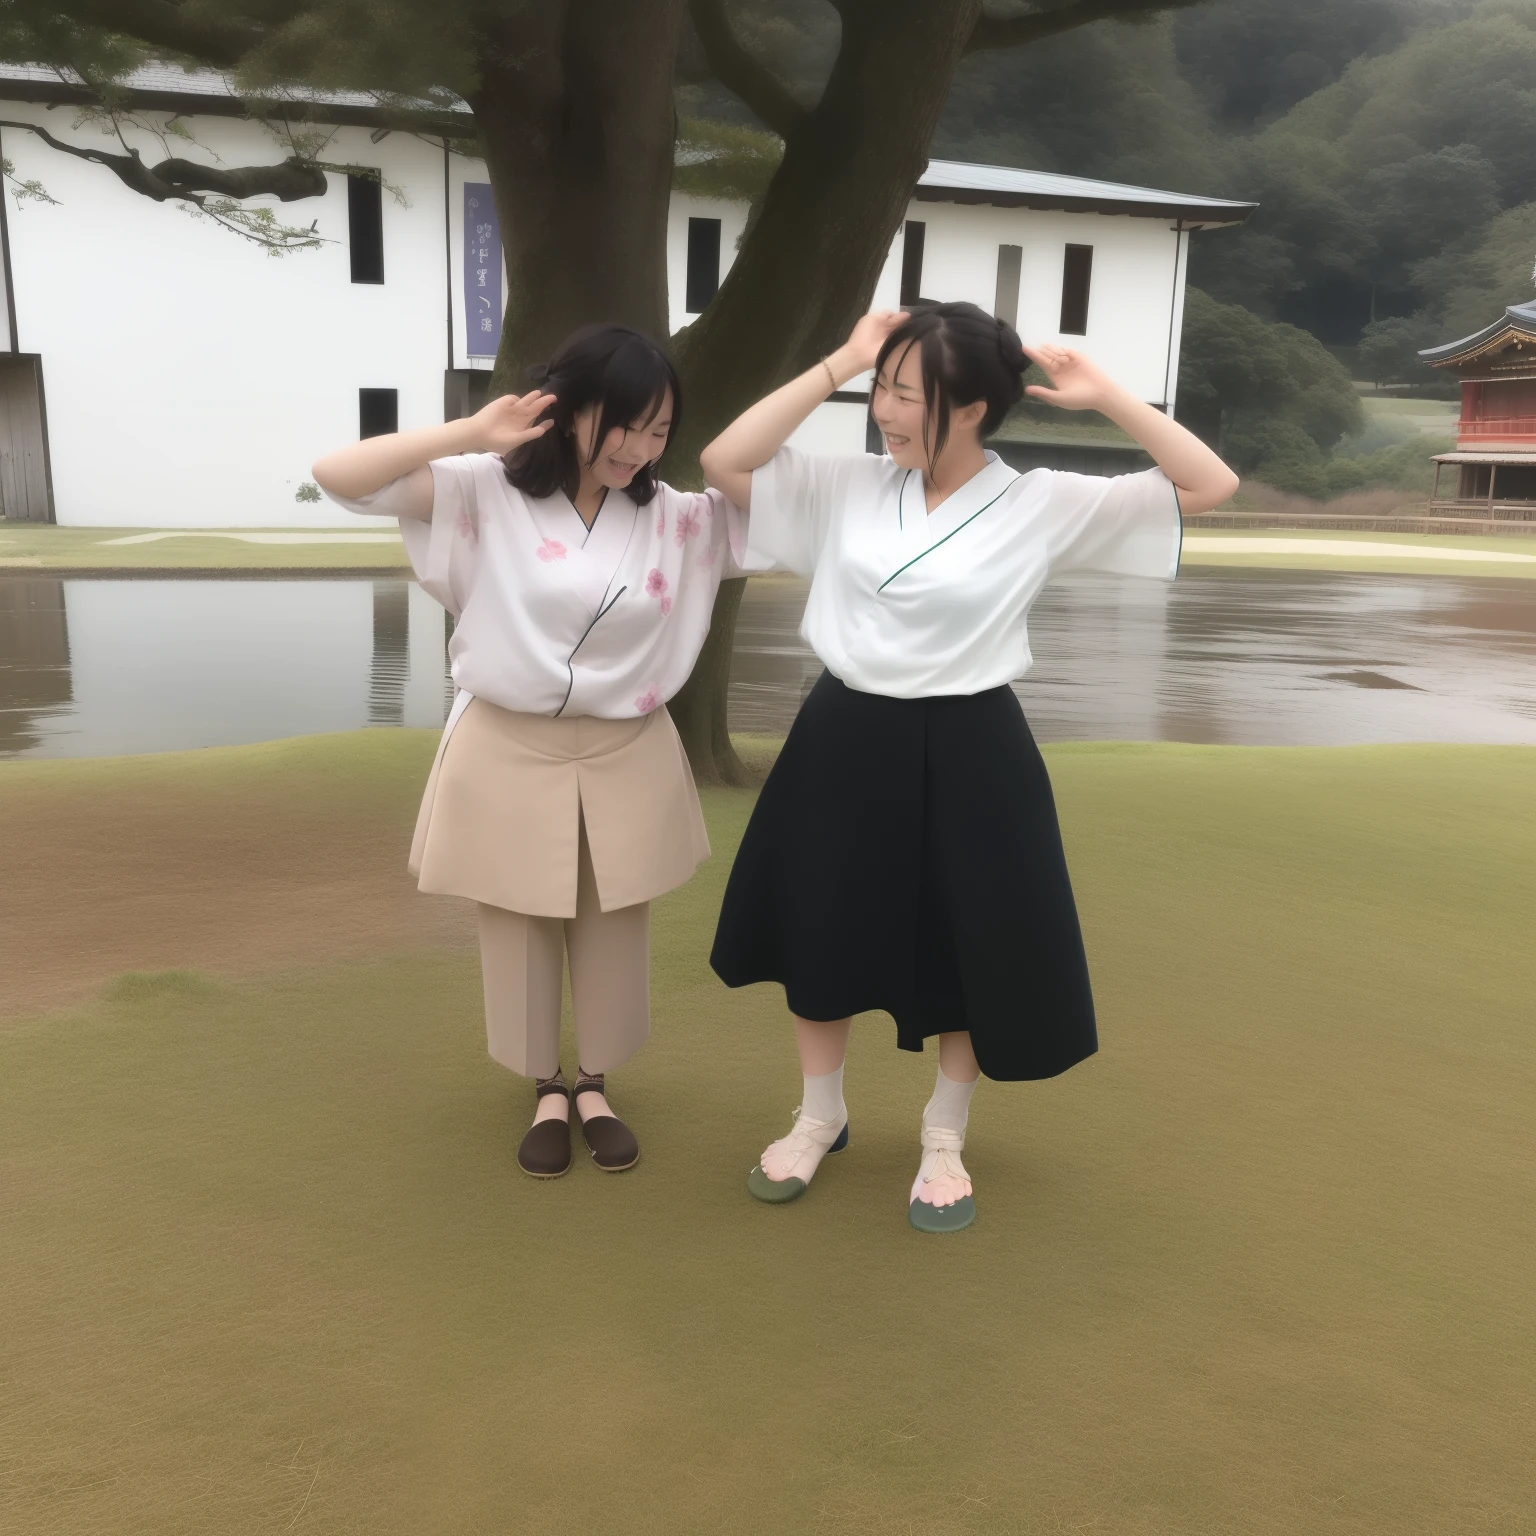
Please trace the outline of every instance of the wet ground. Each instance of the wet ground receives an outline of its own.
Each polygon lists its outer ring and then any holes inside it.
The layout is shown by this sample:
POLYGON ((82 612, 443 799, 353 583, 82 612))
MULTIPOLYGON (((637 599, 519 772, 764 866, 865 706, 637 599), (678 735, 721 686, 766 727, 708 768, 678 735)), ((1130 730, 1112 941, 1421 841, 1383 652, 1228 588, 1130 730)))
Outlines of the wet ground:
MULTIPOLYGON (((1188 569, 1173 585, 1127 580, 1066 582, 1047 591, 1030 619, 1035 668, 1015 688, 1041 741, 1118 739, 1266 745, 1434 741, 1536 744, 1536 583, 1494 578, 1281 571, 1207 567, 1188 569)), ((400 579, 77 579, 9 575, 0 579, 0 756, 88 756, 222 745, 362 727, 440 724, 448 700, 444 614, 421 590, 400 579)), ((730 708, 736 729, 783 732, 821 668, 798 634, 804 586, 772 577, 749 583, 738 629, 730 708)))

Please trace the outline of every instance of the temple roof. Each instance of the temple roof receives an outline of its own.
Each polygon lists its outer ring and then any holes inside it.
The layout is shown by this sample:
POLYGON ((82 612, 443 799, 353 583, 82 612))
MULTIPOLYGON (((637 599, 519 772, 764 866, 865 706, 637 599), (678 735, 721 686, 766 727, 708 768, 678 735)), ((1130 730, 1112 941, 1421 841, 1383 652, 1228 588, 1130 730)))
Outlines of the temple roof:
POLYGON ((1428 365, 1437 366, 1449 363, 1470 361, 1497 349, 1510 336, 1536 340, 1536 300, 1508 307, 1503 316, 1479 332, 1455 342, 1420 351, 1419 355, 1428 365))

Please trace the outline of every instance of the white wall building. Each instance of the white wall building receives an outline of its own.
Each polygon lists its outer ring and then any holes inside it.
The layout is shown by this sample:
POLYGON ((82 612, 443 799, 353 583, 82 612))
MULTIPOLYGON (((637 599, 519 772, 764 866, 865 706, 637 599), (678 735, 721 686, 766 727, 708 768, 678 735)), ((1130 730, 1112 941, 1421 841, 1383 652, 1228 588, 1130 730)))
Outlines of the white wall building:
MULTIPOLYGON (((492 362, 505 288, 497 238, 476 190, 489 181, 482 163, 449 154, 441 144, 388 128, 369 97, 336 93, 322 99, 334 135, 324 159, 378 169, 383 184, 330 172, 326 195, 275 207, 284 223, 314 225, 330 244, 277 259, 231 233, 127 189, 109 171, 58 152, 24 129, 0 130, 16 181, 37 180, 55 202, 5 198, 0 240, 5 312, 0 328, 0 502, 6 516, 97 527, 358 527, 332 504, 295 501, 316 455, 365 431, 424 426, 461 412, 492 362)), ((1148 402, 1172 406, 1190 230, 1243 221, 1252 205, 1025 171, 934 162, 922 179, 875 293, 877 306, 912 298, 969 299, 1014 321, 1026 339, 1081 344, 1148 402)), ((141 113, 179 118, 228 165, 276 163, 284 153, 216 76, 154 66, 135 75, 133 102, 141 113)), ((745 205, 673 195, 667 266, 673 330, 684 326, 729 269, 746 216, 745 205)), ((81 93, 44 68, 0 64, 3 116, 40 125, 70 143, 116 149, 95 127, 72 122, 81 93)), ((808 441, 855 451, 864 444, 865 408, 854 389, 802 429, 808 441)), ((152 164, 164 151, 147 132, 135 144, 152 164)))

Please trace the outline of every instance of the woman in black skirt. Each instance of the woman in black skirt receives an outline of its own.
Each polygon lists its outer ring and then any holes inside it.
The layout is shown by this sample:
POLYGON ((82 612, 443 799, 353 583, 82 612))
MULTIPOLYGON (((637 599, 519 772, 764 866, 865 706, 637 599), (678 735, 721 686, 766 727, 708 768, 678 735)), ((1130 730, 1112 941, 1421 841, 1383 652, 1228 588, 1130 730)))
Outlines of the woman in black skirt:
POLYGON ((1111 382, 1084 354, 1052 344, 1025 350, 1012 328, 965 302, 866 315, 839 350, 747 411, 700 456, 708 482, 750 513, 750 550, 812 580, 801 633, 828 668, 806 701, 759 799, 729 880, 711 960, 728 986, 779 981, 795 1022, 805 1085, 791 1134, 769 1146, 748 1180, 752 1195, 777 1204, 802 1194, 824 1155, 848 1144, 841 1075, 852 1014, 882 1009, 895 1017, 899 1047, 921 1052, 926 1037, 939 1036, 938 1085, 922 1117, 920 1167, 909 1198, 909 1220, 922 1231, 956 1231, 974 1220, 972 1186, 961 1159, 970 1095, 979 1076, 1015 1081, 1056 1076, 1097 1049, 1087 967, 1047 773, 1009 684, 1030 667, 1027 613, 1047 580, 1072 570, 1171 578, 1177 571, 1181 514, 1204 513, 1232 496, 1238 480, 1216 455, 1171 419, 1111 382), (1022 377, 1032 357, 1052 382, 1028 393, 1066 409, 1096 409, 1133 435, 1159 468, 1109 479, 1037 469, 1021 476, 981 446, 1023 394, 1022 377), (888 454, 814 457, 784 443, 831 392, 874 367, 871 408, 888 454))

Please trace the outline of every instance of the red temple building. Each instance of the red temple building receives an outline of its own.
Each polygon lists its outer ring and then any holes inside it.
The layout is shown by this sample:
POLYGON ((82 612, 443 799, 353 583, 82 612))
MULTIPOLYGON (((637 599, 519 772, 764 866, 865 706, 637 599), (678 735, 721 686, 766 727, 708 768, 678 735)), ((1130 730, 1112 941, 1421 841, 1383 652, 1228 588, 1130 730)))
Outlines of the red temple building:
POLYGON ((1439 515, 1525 521, 1536 521, 1536 302, 1510 306, 1499 320, 1470 337, 1419 353, 1428 365, 1454 373, 1461 381, 1461 409, 1455 452, 1435 456, 1435 481, 1429 512, 1439 515), (1442 491, 1442 477, 1448 465, 1455 468, 1454 494, 1448 483, 1442 491))

